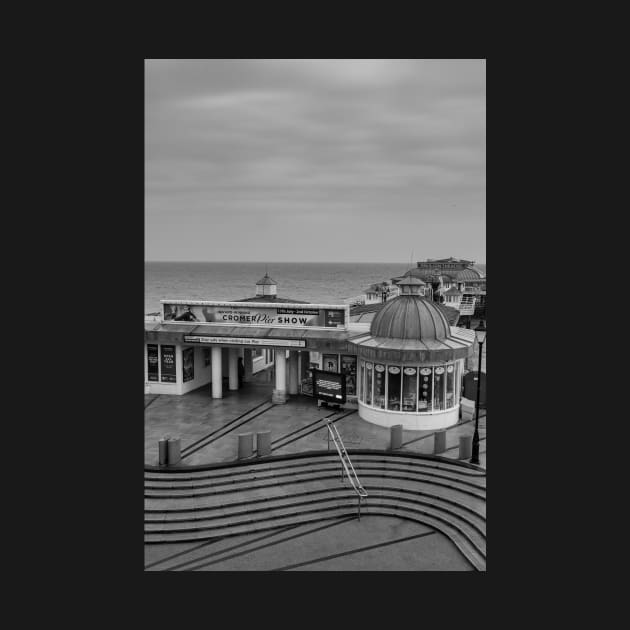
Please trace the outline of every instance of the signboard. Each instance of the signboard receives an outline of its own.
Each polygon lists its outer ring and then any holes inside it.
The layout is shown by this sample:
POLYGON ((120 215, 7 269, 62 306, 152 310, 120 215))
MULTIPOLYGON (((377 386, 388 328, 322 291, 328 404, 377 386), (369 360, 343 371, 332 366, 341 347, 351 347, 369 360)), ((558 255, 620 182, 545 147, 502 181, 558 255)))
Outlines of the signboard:
POLYGON ((346 305, 287 304, 228 302, 162 300, 162 321, 166 323, 173 322, 188 322, 196 324, 208 324, 221 325, 308 328, 346 328, 350 308, 346 305))
POLYGON ((161 382, 169 382, 173 383, 176 382, 176 370, 175 347, 174 345, 161 345, 160 349, 161 351, 161 382))
POLYGON ((198 335, 184 335, 184 342, 191 342, 215 344, 232 344, 258 346, 279 346, 302 347, 306 347, 306 340, 253 338, 225 337, 198 335))
POLYGON ((158 382, 159 368, 158 349, 158 345, 154 344, 147 344, 148 380, 158 382))
POLYGON ((313 369, 313 389, 315 397, 328 402, 333 402, 343 404, 346 402, 346 388, 345 375, 334 372, 329 372, 317 369, 313 369))
POLYGON ((194 355, 195 347, 190 347, 183 350, 183 382, 187 382, 194 379, 194 355))

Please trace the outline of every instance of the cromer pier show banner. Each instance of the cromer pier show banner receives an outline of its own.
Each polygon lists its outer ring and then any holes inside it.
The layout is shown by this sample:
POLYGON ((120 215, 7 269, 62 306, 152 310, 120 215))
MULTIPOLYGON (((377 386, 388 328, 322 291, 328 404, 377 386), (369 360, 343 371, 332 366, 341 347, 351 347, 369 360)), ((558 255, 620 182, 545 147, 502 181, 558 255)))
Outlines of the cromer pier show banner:
POLYGON ((242 325, 280 327, 309 327, 332 328, 345 327, 347 320, 347 307, 343 305, 283 304, 253 304, 234 302, 200 302, 168 301, 162 301, 164 322, 174 322, 207 323, 229 325, 242 325))

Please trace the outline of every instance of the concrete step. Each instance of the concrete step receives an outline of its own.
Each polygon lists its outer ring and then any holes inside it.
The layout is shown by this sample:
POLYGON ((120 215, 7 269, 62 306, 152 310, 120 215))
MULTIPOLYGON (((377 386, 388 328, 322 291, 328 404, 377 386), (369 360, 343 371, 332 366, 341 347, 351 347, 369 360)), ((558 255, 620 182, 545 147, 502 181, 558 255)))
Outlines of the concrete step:
MULTIPOLYGON (((155 512, 148 514, 145 519, 145 527, 147 531, 181 531, 203 527, 218 527, 269 518, 271 515, 323 509, 330 503, 349 505, 357 504, 356 494, 347 488, 338 487, 299 492, 299 495, 280 496, 256 501, 242 501, 211 506, 206 506, 184 512, 155 512)), ((379 500, 387 499, 404 506, 420 506, 424 509, 437 510, 446 514, 448 518, 462 521, 476 529, 481 536, 485 536, 485 513, 473 507, 442 497, 403 488, 382 486, 371 488, 370 496, 362 503, 373 506, 379 500)))
MULTIPOLYGON (((223 496, 238 492, 245 496, 267 488, 286 487, 290 491, 297 486, 302 486, 311 482, 329 484, 342 481, 339 464, 284 474, 279 471, 277 474, 251 477, 240 480, 244 483, 237 483, 233 480, 225 480, 219 485, 208 487, 209 484, 200 484, 199 486, 165 487, 155 490, 145 490, 145 498, 154 500, 167 499, 181 499, 190 498, 199 500, 203 497, 223 496)), ((430 473, 414 470, 405 471, 391 470, 385 466, 374 469, 358 469, 357 473, 362 483, 369 486, 374 479, 390 479, 400 483, 418 483, 447 491, 455 492, 457 496, 468 496, 485 501, 485 489, 471 486, 462 482, 434 476, 430 473)))
MULTIPOLYGON (((344 503, 335 501, 311 510, 300 510, 294 514, 280 509, 264 520, 252 519, 209 527, 170 528, 164 525, 145 532, 145 543, 181 542, 200 540, 271 530, 280 527, 292 526, 356 514, 356 501, 344 503)), ((406 506, 401 502, 380 498, 369 505, 363 505, 361 510, 364 515, 383 515, 400 517, 429 525, 446 535, 454 543, 477 570, 485 570, 485 540, 469 525, 460 519, 454 518, 442 511, 427 507, 406 506)))
MULTIPOLYGON (((185 466, 176 470, 165 468, 145 468, 145 481, 157 481, 171 479, 175 481, 192 480, 203 478, 219 478, 229 475, 275 469, 276 467, 285 468, 290 465, 297 466, 305 465, 316 460, 323 461, 338 461, 338 454, 334 451, 322 451, 304 456, 284 457, 275 460, 267 458, 236 463, 229 465, 220 465, 191 470, 185 466)), ((409 463, 426 467, 452 471, 462 476, 484 478, 486 474, 484 470, 474 470, 463 465, 455 460, 451 462, 433 459, 426 456, 398 452, 380 451, 367 454, 361 451, 357 452, 350 451, 349 453, 353 462, 368 461, 380 461, 384 462, 395 461, 409 463)))

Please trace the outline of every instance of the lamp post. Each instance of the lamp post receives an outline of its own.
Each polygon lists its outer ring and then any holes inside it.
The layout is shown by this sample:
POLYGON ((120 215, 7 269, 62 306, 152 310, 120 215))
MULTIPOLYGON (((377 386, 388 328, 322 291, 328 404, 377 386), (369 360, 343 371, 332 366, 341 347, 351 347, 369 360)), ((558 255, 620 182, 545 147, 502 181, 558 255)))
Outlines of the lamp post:
POLYGON ((486 336, 486 329, 483 321, 481 321, 479 325, 475 328, 475 336, 479 346, 478 380, 476 402, 476 411, 475 428, 472 445, 472 455, 470 463, 479 465, 479 435, 478 430, 479 410, 481 375, 482 351, 486 336))

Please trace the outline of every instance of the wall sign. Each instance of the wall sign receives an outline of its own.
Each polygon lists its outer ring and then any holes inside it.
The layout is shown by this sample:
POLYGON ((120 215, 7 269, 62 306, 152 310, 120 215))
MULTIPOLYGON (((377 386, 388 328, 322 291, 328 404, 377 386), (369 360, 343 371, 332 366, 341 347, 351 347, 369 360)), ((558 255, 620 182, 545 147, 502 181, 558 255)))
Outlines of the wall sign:
POLYGON ((279 346, 302 347, 306 347, 306 340, 282 339, 252 338, 230 337, 223 337, 199 335, 184 335, 184 342, 192 342, 214 344, 232 344, 258 346, 279 346))
POLYGON ((147 344, 147 358, 148 366, 147 364, 148 374, 148 381, 158 381, 159 369, 158 345, 154 344, 147 344))
POLYGON ((194 379, 194 357, 195 347, 190 347, 183 350, 183 382, 187 382, 194 379))
POLYGON ((165 382, 176 383, 176 364, 175 345, 160 345, 161 355, 161 381, 165 382))
POLYGON ((171 322, 188 322, 192 324, 202 324, 277 327, 312 328, 345 328, 349 317, 349 305, 287 304, 280 305, 269 303, 220 302, 204 301, 162 300, 162 321, 166 323, 171 322))
POLYGON ((323 354, 322 360, 323 370, 330 372, 338 372, 338 356, 335 354, 323 354))

